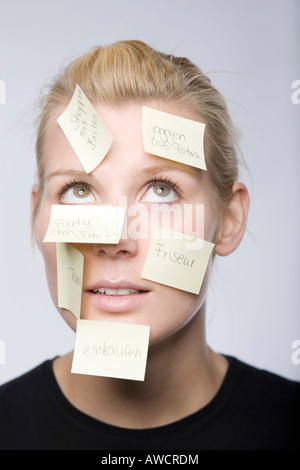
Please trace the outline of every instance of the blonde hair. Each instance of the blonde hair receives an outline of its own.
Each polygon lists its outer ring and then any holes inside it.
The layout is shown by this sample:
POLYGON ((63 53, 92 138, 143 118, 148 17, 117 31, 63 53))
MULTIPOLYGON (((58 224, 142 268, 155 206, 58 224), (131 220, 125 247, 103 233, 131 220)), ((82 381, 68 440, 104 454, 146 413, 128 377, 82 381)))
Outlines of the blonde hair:
POLYGON ((200 69, 186 58, 176 57, 159 52, 142 42, 135 40, 117 42, 107 46, 94 48, 87 53, 71 62, 56 78, 49 91, 42 100, 36 144, 36 152, 39 189, 33 217, 34 221, 40 202, 43 191, 44 169, 43 155, 46 137, 47 123, 54 109, 60 104, 69 102, 78 83, 90 101, 94 103, 118 104, 133 101, 141 103, 153 99, 183 103, 190 109, 194 118, 206 124, 205 139, 204 145, 207 168, 216 197, 217 205, 222 211, 226 210, 226 202, 232 193, 232 186, 238 176, 238 166, 236 136, 236 132, 228 113, 226 104, 222 96, 212 85, 208 77, 202 73, 200 69))

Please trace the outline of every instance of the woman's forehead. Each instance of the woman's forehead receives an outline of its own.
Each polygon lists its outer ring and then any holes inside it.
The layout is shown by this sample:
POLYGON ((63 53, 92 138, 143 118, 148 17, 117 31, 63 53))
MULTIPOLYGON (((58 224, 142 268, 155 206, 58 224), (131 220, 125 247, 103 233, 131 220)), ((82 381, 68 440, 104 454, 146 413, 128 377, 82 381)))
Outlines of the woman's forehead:
MULTIPOLYGON (((141 120, 142 110, 142 105, 138 103, 127 103, 129 104, 116 105, 112 106, 105 104, 98 104, 95 108, 101 118, 107 126, 112 136, 112 141, 111 146, 103 160, 105 164, 109 161, 118 165, 123 165, 138 164, 139 173, 148 171, 152 174, 172 170, 188 174, 190 176, 198 178, 201 173, 198 169, 190 165, 186 165, 176 161, 162 158, 144 151, 142 139, 142 124, 141 120)), ((82 166, 65 134, 60 127, 57 121, 66 108, 67 104, 59 106, 55 109, 50 117, 47 127, 44 152, 45 175, 58 171, 82 171, 82 166)), ((175 106, 174 104, 162 102, 156 102, 156 106, 159 106, 166 111, 171 111, 175 112, 179 105, 175 106)), ((186 114, 183 110, 182 114, 186 114)))

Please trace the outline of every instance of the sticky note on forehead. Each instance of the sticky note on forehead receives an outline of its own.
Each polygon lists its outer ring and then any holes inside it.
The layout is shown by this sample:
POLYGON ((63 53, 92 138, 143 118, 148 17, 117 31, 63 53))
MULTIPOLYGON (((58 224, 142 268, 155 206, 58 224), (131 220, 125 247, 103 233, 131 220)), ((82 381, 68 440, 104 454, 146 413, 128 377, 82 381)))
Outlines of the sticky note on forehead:
POLYGON ((106 155, 111 145, 113 139, 109 131, 106 127, 78 84, 77 84, 71 100, 67 108, 57 120, 57 121, 71 145, 73 149, 83 166, 86 173, 90 173, 99 165, 106 155))
POLYGON ((147 359, 150 329, 149 326, 115 322, 106 322, 91 320, 78 320, 77 322, 75 346, 71 372, 75 373, 142 381, 144 380, 147 359))
POLYGON ((43 242, 86 243, 110 243, 114 244, 119 242, 123 226, 125 213, 125 207, 115 206, 94 206, 72 205, 52 205, 49 225, 43 242))
POLYGON ((84 259, 81 253, 73 247, 64 243, 56 243, 57 267, 57 279, 58 301, 58 306, 69 310, 78 318, 80 319, 82 290, 83 270, 84 259))
POLYGON ((146 152, 181 163, 201 169, 206 170, 206 166, 204 152, 204 138, 205 124, 184 118, 143 106, 142 109, 142 134, 144 149, 146 152))
POLYGON ((195 294, 199 294, 205 274, 210 256, 214 247, 214 244, 198 238, 188 236, 182 233, 166 229, 158 229, 153 235, 142 272, 141 277, 149 280, 195 294))

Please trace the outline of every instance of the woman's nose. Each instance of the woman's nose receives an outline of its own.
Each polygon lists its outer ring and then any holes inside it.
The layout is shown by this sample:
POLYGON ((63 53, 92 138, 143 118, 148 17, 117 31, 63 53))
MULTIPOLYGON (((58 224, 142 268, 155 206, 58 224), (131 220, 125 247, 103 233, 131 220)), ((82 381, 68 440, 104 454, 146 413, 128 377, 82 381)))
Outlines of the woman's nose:
POLYGON ((117 244, 93 244, 92 247, 94 254, 100 257, 119 258, 128 258, 136 255, 138 251, 138 240, 135 240, 127 238, 126 239, 122 238, 117 244))
POLYGON ((93 253, 99 256, 107 256, 111 258, 130 257, 135 256, 138 251, 138 240, 136 237, 132 237, 128 231, 128 216, 129 215, 125 214, 124 222, 118 243, 106 243, 100 244, 96 243, 92 245, 93 247, 93 253))

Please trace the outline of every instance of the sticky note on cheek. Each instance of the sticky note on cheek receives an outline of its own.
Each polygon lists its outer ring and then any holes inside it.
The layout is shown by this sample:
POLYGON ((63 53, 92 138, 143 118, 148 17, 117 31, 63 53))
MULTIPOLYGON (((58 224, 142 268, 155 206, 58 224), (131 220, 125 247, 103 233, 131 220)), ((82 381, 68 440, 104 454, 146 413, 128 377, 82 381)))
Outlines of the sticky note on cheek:
POLYGON ((114 244, 119 242, 123 226, 125 213, 125 207, 115 206, 98 206, 70 205, 52 205, 49 225, 43 241, 46 242, 83 243, 110 243, 114 244))
POLYGON ((192 293, 199 294, 211 253, 214 247, 213 243, 170 230, 161 229, 154 233, 151 241, 141 276, 142 278, 192 293))
POLYGON ((143 381, 145 376, 150 330, 149 326, 115 322, 106 322, 91 320, 77 320, 76 338, 71 372, 74 373, 143 381))
POLYGON ((206 170, 206 166, 204 152, 204 138, 205 124, 143 106, 142 111, 142 134, 144 150, 149 153, 201 169, 206 170))
POLYGON ((91 172, 99 165, 106 155, 112 143, 112 136, 106 127, 78 84, 77 83, 74 93, 70 102, 66 109, 57 120, 58 123, 72 147, 87 173, 91 172))
POLYGON ((82 254, 77 250, 71 246, 64 243, 57 243, 56 246, 57 268, 57 280, 58 302, 58 306, 70 310, 78 319, 80 317, 82 289, 83 269, 84 259, 82 254))

